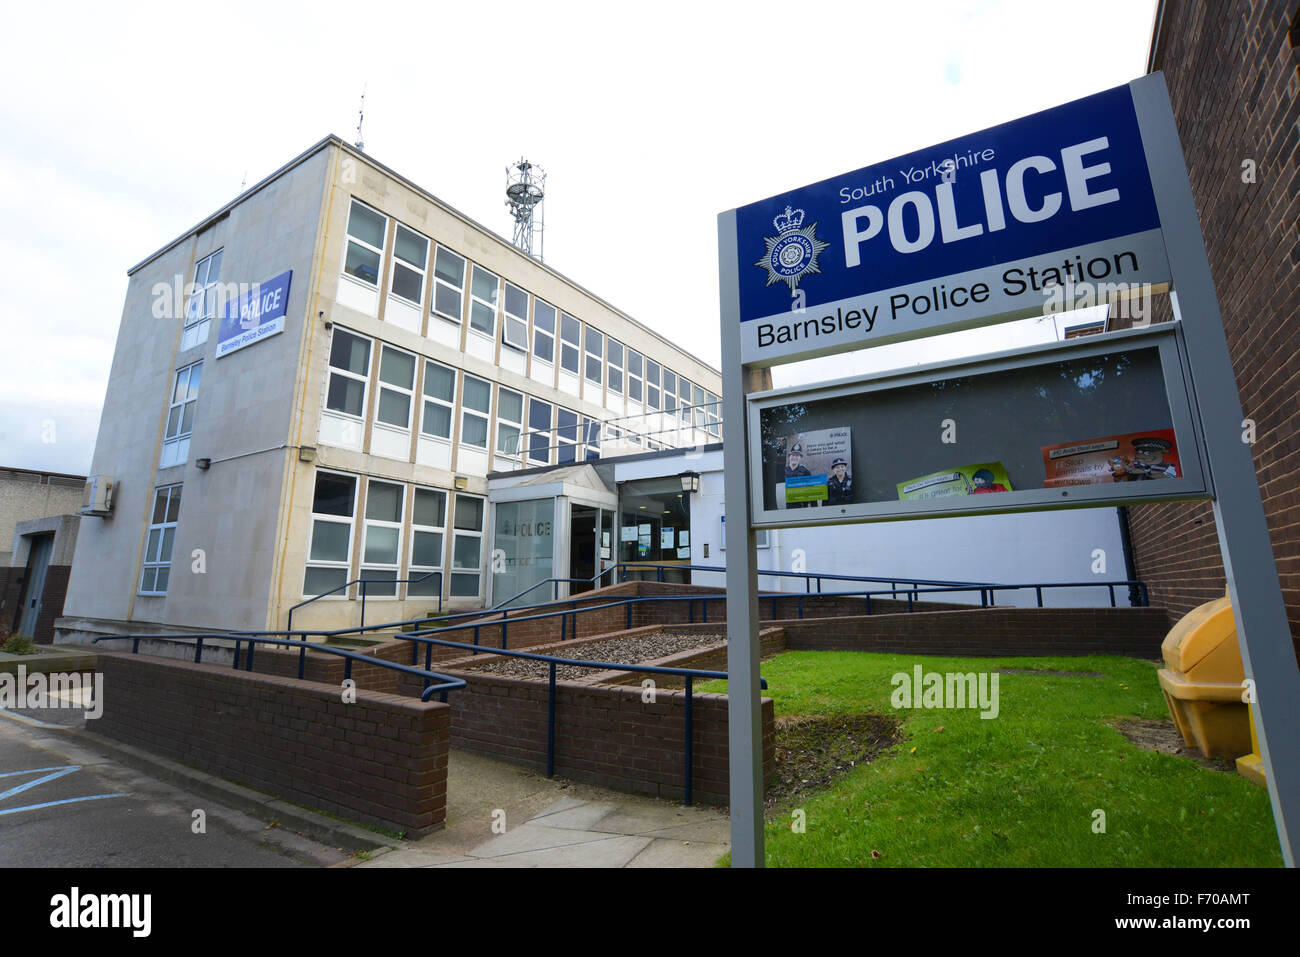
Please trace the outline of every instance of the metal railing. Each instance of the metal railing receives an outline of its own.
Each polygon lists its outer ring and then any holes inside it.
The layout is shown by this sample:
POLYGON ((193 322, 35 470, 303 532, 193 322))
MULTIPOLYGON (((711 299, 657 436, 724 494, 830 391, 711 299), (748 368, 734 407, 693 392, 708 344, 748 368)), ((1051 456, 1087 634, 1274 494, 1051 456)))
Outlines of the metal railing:
POLYGON ((365 628, 367 584, 380 584, 393 586, 395 597, 397 585, 419 583, 436 576, 438 580, 438 591, 436 595, 424 596, 413 596, 408 593, 406 600, 436 599, 438 606, 438 614, 442 609, 442 599, 443 571, 432 571, 416 578, 396 579, 370 579, 360 578, 351 580, 328 591, 304 600, 292 606, 288 611, 288 617, 286 625, 286 633, 293 633, 292 626, 294 611, 355 585, 360 585, 361 615, 360 627, 365 628))
MULTIPOLYGON (((628 671, 636 673, 670 675, 684 678, 684 805, 693 804, 693 741, 694 723, 693 684, 695 679, 728 680, 728 673, 707 670, 562 658, 557 656, 489 648, 430 637, 433 632, 398 633, 395 638, 411 641, 413 661, 417 659, 420 643, 426 645, 426 663, 430 660, 434 645, 467 650, 474 654, 482 652, 513 658, 546 662, 548 666, 548 702, 546 778, 554 778, 557 692, 556 687, 556 668, 561 665, 599 670, 628 671)), ((768 687, 766 681, 760 677, 760 686, 764 691, 768 687)), ((449 629, 434 629, 435 632, 449 629)))
MULTIPOLYGON (((243 671, 253 671, 254 655, 257 644, 274 644, 280 646, 301 647, 304 656, 307 649, 336 655, 345 658, 344 681, 351 678, 353 661, 378 665, 386 669, 412 674, 423 679, 426 683, 420 698, 426 702, 436 693, 444 704, 447 700, 447 692, 464 688, 466 681, 413 666, 409 666, 342 649, 286 637, 266 637, 256 634, 230 632, 100 635, 93 638, 91 643, 114 640, 132 640, 132 654, 138 654, 141 640, 195 641, 194 663, 201 663, 205 638, 235 642, 233 670, 241 670, 241 655, 243 643, 248 643, 247 654, 243 656, 244 664, 243 671)), ((303 665, 300 660, 299 678, 303 678, 303 665)))

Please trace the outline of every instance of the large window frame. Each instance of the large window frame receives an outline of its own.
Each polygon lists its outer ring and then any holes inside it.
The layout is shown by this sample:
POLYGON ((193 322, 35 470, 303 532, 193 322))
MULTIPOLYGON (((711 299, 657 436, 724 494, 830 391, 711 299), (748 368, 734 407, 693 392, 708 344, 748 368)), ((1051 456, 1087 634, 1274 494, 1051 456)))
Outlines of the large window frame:
POLYGON ((183 464, 187 458, 196 410, 203 363, 199 360, 176 371, 170 396, 159 468, 166 468, 183 464))
POLYGON ((625 351, 623 344, 612 338, 606 336, 606 395, 607 401, 616 397, 620 399, 625 395, 624 373, 625 351))
POLYGON ((396 598, 403 550, 403 527, 405 515, 406 486, 402 483, 368 477, 363 524, 360 577, 368 580, 365 593, 367 598, 396 598), (396 512, 380 511, 390 501, 396 503, 396 512))
POLYGON ((219 280, 220 266, 224 249, 217 249, 195 264, 194 277, 186 304, 180 350, 184 351, 206 342, 209 336, 212 319, 218 319, 219 291, 216 287, 219 280))
POLYGON ((551 436, 554 419, 554 404, 529 395, 528 412, 528 448, 527 459, 529 463, 552 464, 551 436), (545 416, 536 414, 545 409, 545 416))
POLYGON ((409 431, 411 427, 416 372, 418 357, 414 354, 382 342, 379 369, 378 394, 374 422, 393 428, 409 431), (409 374, 403 378, 402 374, 405 370, 403 364, 409 360, 409 374), (396 415, 401 410, 405 410, 403 415, 396 415))
POLYGON ((354 282, 378 290, 383 270, 388 230, 388 217, 383 213, 353 197, 351 203, 345 241, 345 252, 341 274, 354 282), (370 216, 378 217, 380 221, 380 241, 377 246, 369 236, 373 235, 368 229, 363 231, 362 227, 375 225, 370 216), (374 279, 369 278, 367 274, 370 268, 374 270, 374 279), (373 267, 369 265, 371 255, 375 260, 373 267))
POLYGON ((168 586, 181 500, 182 483, 156 487, 138 590, 140 595, 165 596, 168 586))
POLYGON ((447 490, 416 486, 413 491, 411 513, 411 527, 407 598, 437 597, 441 595, 445 559, 447 490), (434 572, 438 573, 422 582, 417 580, 434 572))
POLYGON ((532 353, 535 360, 550 366, 555 364, 556 323, 558 312, 556 308, 543 300, 535 297, 533 305, 533 346, 532 353))
POLYGON ((528 333, 528 317, 531 294, 522 288, 507 281, 505 287, 501 333, 502 344, 518 352, 526 354, 529 346, 528 333))
POLYGON ((390 294, 418 308, 422 307, 430 244, 429 238, 397 221, 395 225, 393 259, 389 288, 390 294), (398 292, 399 279, 406 291, 414 287, 414 297, 404 291, 398 292), (422 246, 422 254, 415 250, 422 246), (402 252, 405 241, 407 252, 402 252))
POLYGON ((561 313, 560 324, 560 365, 562 369, 576 376, 581 374, 582 356, 581 346, 582 334, 582 322, 566 313, 561 313))
POLYGON ((517 459, 520 451, 524 417, 524 393, 498 385, 497 404, 497 433, 496 450, 497 454, 517 459), (517 413, 512 409, 517 399, 518 405, 517 413))
POLYGON ((326 386, 325 410, 364 423, 367 406, 370 378, 370 367, 373 356, 374 340, 335 325, 332 335, 326 386), (359 372, 354 368, 355 350, 350 344, 346 355, 341 354, 340 346, 349 339, 365 344, 364 363, 364 372, 359 372), (359 412, 348 411, 358 393, 347 383, 360 383, 359 412), (346 361, 341 366, 335 363, 341 360, 346 361))
POLYGON ((451 441, 455 414, 455 401, 458 370, 426 358, 422 388, 421 435, 429 437, 451 441), (447 380, 441 373, 448 373, 450 377, 450 387, 444 394, 442 390, 431 392, 430 389, 447 380), (444 423, 446 427, 439 432, 437 425, 444 423))
POLYGON ((460 445, 481 450, 488 450, 490 433, 489 429, 491 409, 491 382, 466 373, 462 375, 462 388, 460 445), (470 405, 471 387, 477 399, 480 384, 483 388, 486 395, 482 409, 478 404, 470 405), (471 421, 477 431, 481 421, 482 442, 472 441, 467 437, 471 421))
POLYGON ((449 248, 438 244, 434 259, 434 287, 431 299, 431 313, 447 321, 460 325, 463 319, 465 295, 465 276, 467 265, 467 260, 449 248), (449 307, 454 296, 455 310, 454 315, 444 307, 449 307), (457 262, 459 275, 457 279, 457 262))
MULTIPOLYGON (((317 468, 314 479, 311 524, 304 574, 303 598, 315 597, 348 583, 354 540, 357 495, 359 480, 358 475, 317 468), (314 571, 327 573, 324 587, 314 591, 311 586, 314 571), (322 497, 322 480, 336 486, 326 497, 322 497), (343 499, 340 493, 345 485, 347 489, 346 512, 340 509, 343 499), (335 572, 341 572, 341 579, 334 585, 328 584, 336 579, 335 572), (343 548, 336 547, 342 542, 343 548)), ((328 597, 347 598, 342 592, 328 597)))
POLYGON ((449 596, 453 598, 467 598, 476 599, 481 596, 482 584, 484 530, 487 512, 487 500, 481 496, 457 492, 453 506, 453 542, 449 596), (461 562, 467 553, 462 550, 461 543, 476 542, 477 561, 472 565, 461 562), (468 591, 467 587, 472 581, 473 591, 468 591), (477 503, 477 509, 468 503, 477 503), (475 524, 475 511, 477 511, 477 524, 475 524))
POLYGON ((500 277, 475 263, 472 268, 470 295, 470 331, 489 339, 495 339, 497 326, 498 301, 500 297, 500 277), (490 280, 490 298, 484 298, 490 280))

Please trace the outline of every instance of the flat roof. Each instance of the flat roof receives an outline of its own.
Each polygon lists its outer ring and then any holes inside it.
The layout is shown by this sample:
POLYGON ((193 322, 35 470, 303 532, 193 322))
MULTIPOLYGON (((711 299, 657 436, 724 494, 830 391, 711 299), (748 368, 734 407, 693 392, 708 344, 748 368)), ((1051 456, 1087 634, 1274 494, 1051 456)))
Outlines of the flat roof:
POLYGON ((703 366, 721 377, 721 370, 682 348, 652 328, 637 320, 602 297, 536 258, 529 256, 502 236, 460 212, 427 190, 361 151, 334 134, 329 134, 281 167, 241 193, 234 199, 127 270, 129 277, 180 243, 228 216, 232 209, 329 146, 334 145, 366 162, 411 189, 465 223, 489 237, 514 253, 525 258, 584 295, 596 301, 631 324, 646 332, 674 350, 689 355, 703 366))

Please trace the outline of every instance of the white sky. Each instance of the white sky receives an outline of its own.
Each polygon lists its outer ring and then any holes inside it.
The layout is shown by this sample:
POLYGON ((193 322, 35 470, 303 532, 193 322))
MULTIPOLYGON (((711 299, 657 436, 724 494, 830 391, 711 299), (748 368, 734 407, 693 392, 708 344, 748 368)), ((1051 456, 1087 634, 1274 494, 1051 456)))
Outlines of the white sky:
MULTIPOLYGON (((545 262, 718 367, 716 213, 1126 82, 1144 73, 1155 0, 1075 2, 703 3, 381 3, 9 4, 0 41, 0 255, 6 349, 0 350, 0 466, 87 472, 131 266, 210 213, 331 131, 353 141, 359 93, 366 87, 366 152, 487 227, 509 237, 511 224, 503 202, 504 168, 522 154, 548 169, 545 262)), ((776 370, 777 385, 854 373, 864 362, 851 355, 776 370)), ((991 350, 967 337, 953 348, 991 350)), ((914 346, 896 361, 917 362, 914 346)))

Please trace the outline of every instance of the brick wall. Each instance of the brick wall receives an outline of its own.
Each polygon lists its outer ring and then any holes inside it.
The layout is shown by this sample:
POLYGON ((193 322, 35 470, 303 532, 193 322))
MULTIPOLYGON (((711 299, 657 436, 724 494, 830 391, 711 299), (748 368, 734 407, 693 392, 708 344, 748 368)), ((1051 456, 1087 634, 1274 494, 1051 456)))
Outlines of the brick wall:
MULTIPOLYGON (((53 640, 55 619, 61 617, 71 569, 68 565, 51 565, 47 566, 41 609, 31 636, 37 644, 51 644, 53 640)), ((19 615, 18 605, 21 595, 23 578, 26 574, 26 568, 22 566, 10 567, 0 567, 0 601, 4 601, 0 613, 0 642, 9 637, 14 631, 19 615)), ((25 596, 26 601, 32 596, 25 596)))
POLYGON ((21 588, 21 580, 26 570, 21 567, 0 566, 0 641, 7 639, 13 632, 18 610, 21 588))
POLYGON ((87 723, 88 729, 217 775, 342 817, 418 835, 442 827, 446 812, 447 760, 450 706, 358 689, 356 703, 344 704, 337 689, 283 677, 246 673, 223 667, 101 651, 97 667, 104 676, 105 708, 102 718, 87 723))
MULTIPOLYGON (((1257 438, 1253 453, 1293 636, 1300 635, 1300 317, 1300 57, 1288 41, 1288 26, 1299 10, 1295 0, 1223 3, 1206 0, 1165 0, 1163 25, 1153 55, 1153 66, 1165 72, 1209 256, 1245 416, 1256 421, 1257 438), (1244 160, 1255 162, 1256 183, 1242 182, 1244 160)), ((1138 575, 1151 586, 1151 602, 1167 607, 1175 617, 1222 595, 1226 583, 1210 504, 1140 506, 1129 510, 1138 575)))
MULTIPOLYGON (((685 692, 659 689, 652 704, 643 702, 640 687, 596 686, 557 681, 555 774, 572 780, 674 800, 684 799, 685 727, 685 692)), ((456 748, 495 757, 544 773, 547 754, 548 687, 547 682, 465 673, 469 687, 452 693, 451 743, 456 748)), ((698 693, 693 694, 693 799, 699 803, 724 805, 729 802, 728 777, 727 696, 698 693)), ((775 730, 772 698, 762 700, 764 772, 768 779, 775 773, 775 730)))
POLYGON ((997 609, 936 612, 781 622, 789 650, 841 650, 959 656, 1068 656, 1110 654, 1152 659, 1160 657, 1160 645, 1170 626, 1168 613, 1162 608, 997 609))

